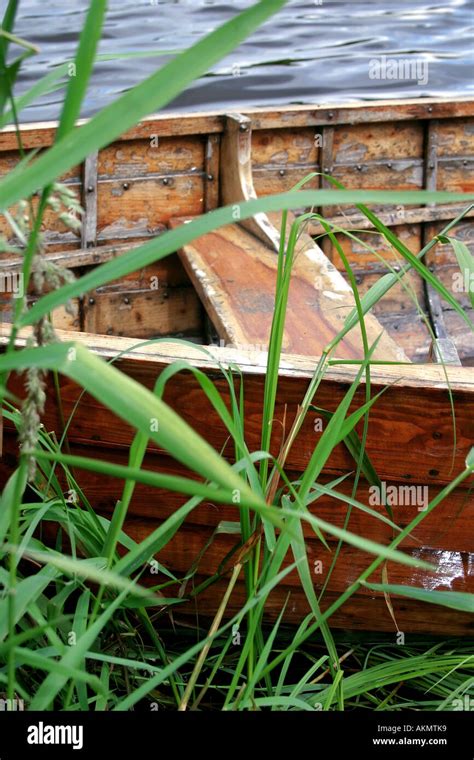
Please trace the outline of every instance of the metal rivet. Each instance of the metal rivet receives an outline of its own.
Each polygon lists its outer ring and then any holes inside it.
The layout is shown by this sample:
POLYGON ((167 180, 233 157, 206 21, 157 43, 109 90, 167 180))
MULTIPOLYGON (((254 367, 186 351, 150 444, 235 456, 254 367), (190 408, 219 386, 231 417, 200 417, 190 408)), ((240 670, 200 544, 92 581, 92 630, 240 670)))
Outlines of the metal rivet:
POLYGON ((239 126, 239 130, 242 132, 246 132, 248 129, 248 125, 245 123, 241 123, 239 126))
POLYGON ((433 162, 432 161, 429 165, 430 170, 434 170, 435 166, 433 162))
POLYGON ((128 190, 129 188, 129 184, 128 182, 124 182, 123 184, 123 188, 124 190, 128 190))
POLYGON ((442 433, 438 431, 435 431, 433 434, 433 438, 437 439, 441 439, 442 435, 442 433))
POLYGON ((284 169, 280 169, 279 171, 279 175, 282 176, 284 176, 286 172, 285 171, 284 169))
POLYGON ((439 475, 439 470, 435 469, 430 469, 428 474, 433 477, 439 475))
POLYGON ((129 304, 130 303, 130 299, 128 297, 124 297, 123 301, 124 301, 125 304, 129 304))
POLYGON ((468 162, 465 158, 463 161, 463 165, 465 166, 469 163, 468 162))
POLYGON ((95 299, 91 297, 90 297, 88 302, 89 302, 90 305, 93 305, 95 303, 95 299))
POLYGON ((329 112, 328 114, 328 118, 331 119, 332 119, 334 115, 333 112, 329 112))
POLYGON ((387 163, 387 168, 391 169, 392 167, 392 163, 390 162, 387 163))
POLYGON ((94 187, 91 185, 90 184, 87 188, 87 192, 90 193, 94 192, 94 187))
POLYGON ((362 166, 361 165, 357 165, 357 167, 356 167, 358 171, 361 171, 362 170, 362 166))
POLYGON ((109 327, 106 332, 107 335, 112 335, 113 333, 113 329, 109 327))
POLYGON ((433 110, 433 107, 431 106, 428 107, 428 111, 430 114, 433 110))
POLYGON ((169 183, 169 179, 165 177, 162 181, 163 185, 168 185, 169 183))
POLYGON ((209 173, 208 175, 207 173, 207 180, 209 181, 213 181, 214 179, 214 175, 209 173))

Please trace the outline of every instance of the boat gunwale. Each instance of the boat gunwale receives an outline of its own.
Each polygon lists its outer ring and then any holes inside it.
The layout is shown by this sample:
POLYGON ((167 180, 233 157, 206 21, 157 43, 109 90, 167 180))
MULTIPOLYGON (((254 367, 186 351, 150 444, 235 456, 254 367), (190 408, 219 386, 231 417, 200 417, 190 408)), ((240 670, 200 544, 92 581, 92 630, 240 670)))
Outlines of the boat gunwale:
MULTIPOLYGON (((82 344, 105 360, 120 358, 118 363, 127 362, 147 364, 165 367, 178 360, 185 360, 194 367, 209 371, 218 371, 222 365, 226 368, 237 366, 249 375, 261 375, 266 373, 266 352, 262 351, 213 345, 198 345, 194 348, 165 338, 154 344, 142 345, 150 341, 122 336, 114 336, 56 329, 56 335, 62 341, 82 344), (133 346, 142 346, 140 350, 133 350, 133 346)), ((413 364, 389 365, 371 365, 371 385, 375 387, 390 385, 400 389, 413 389, 472 393, 474 399, 474 374, 473 367, 435 364, 413 364)), ((311 380, 320 357, 310 357, 293 354, 282 354, 279 376, 284 377, 311 380)), ((346 384, 353 382, 358 370, 358 365, 346 364, 341 359, 341 364, 329 366, 324 375, 324 381, 346 384)), ((20 332, 15 345, 23 348, 31 331, 29 327, 20 332)), ((0 348, 7 346, 9 331, 5 324, 0 329, 0 348)), ((366 382, 362 375, 361 384, 366 382)))
MULTIPOLYGON (((459 98, 423 98, 336 102, 332 104, 313 104, 288 106, 254 107, 238 103, 232 108, 218 110, 189 112, 164 112, 147 116, 111 143, 149 137, 152 129, 160 126, 159 137, 219 134, 225 132, 225 118, 228 113, 238 112, 250 118, 253 130, 328 126, 346 124, 401 121, 413 119, 438 119, 461 118, 474 115, 474 96, 467 95, 459 98)), ((20 126, 24 147, 47 147, 53 144, 58 121, 23 122, 20 126)), ((0 130, 0 152, 17 149, 15 125, 9 125, 0 130)), ((76 121, 77 128, 88 123, 91 118, 76 121)))

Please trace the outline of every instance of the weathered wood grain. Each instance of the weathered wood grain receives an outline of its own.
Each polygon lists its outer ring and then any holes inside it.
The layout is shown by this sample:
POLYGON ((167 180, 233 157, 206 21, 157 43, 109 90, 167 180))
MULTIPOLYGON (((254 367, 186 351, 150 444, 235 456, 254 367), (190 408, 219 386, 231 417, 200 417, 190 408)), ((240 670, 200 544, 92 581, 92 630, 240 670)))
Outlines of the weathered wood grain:
MULTIPOLYGON (((474 440, 474 378, 469 368, 443 368, 435 365, 418 365, 374 367, 371 374, 374 392, 389 386, 371 410, 367 452, 382 479, 425 484, 429 487, 450 483, 454 473, 462 471, 474 440), (453 458, 453 431, 449 388, 455 405, 457 441, 453 458)), ((210 374, 226 403, 230 403, 227 383, 219 378, 217 361, 237 363, 244 373, 246 434, 250 451, 259 449, 266 356, 257 350, 252 352, 214 347, 211 352, 219 359, 207 361, 200 351, 171 344, 161 344, 122 357, 116 365, 147 387, 152 387, 160 370, 179 357, 184 357, 210 374)), ((228 453, 228 436, 195 380, 189 373, 179 373, 166 389, 165 399, 192 427, 205 436, 215 448, 228 453)), ((71 440, 85 444, 91 442, 119 448, 129 446, 133 430, 90 397, 86 397, 87 414, 75 416, 69 429, 71 440), (90 428, 89 419, 94 419, 94 433, 90 428)), ((305 392, 316 363, 315 359, 283 355, 274 420, 282 422, 286 414, 286 430, 290 426, 305 392)), ((355 373, 353 366, 331 368, 323 380, 314 401, 316 405, 333 411, 338 405, 355 373)), ((301 471, 305 468, 321 433, 315 432, 313 419, 308 417, 300 432, 297 445, 292 448, 287 461, 288 470, 301 471)), ((70 339, 84 342, 105 358, 110 358, 134 346, 134 339, 70 333, 70 339)), ((327 474, 345 474, 353 468, 353 461, 341 445, 328 460, 327 474)), ((65 379, 61 382, 65 417, 71 412, 79 392, 74 383, 65 379)), ((47 425, 54 429, 58 423, 54 401, 49 401, 46 412, 47 425)), ((272 451, 279 451, 282 432, 281 424, 275 421, 272 451)), ((364 399, 364 386, 362 382, 352 408, 360 406, 364 399)), ((14 392, 22 392, 13 376, 14 392)), ((65 331, 61 337, 69 338, 65 331)))
MULTIPOLYGON (((237 347, 258 346, 263 350, 267 350, 273 314, 277 267, 277 257, 255 238, 234 224, 204 236, 184 247, 180 254, 182 261, 200 296, 221 338, 237 347)), ((317 356, 343 327, 345 318, 354 305, 350 292, 342 279, 335 281, 329 263, 318 249, 303 247, 296 253, 292 276, 283 344, 285 352, 317 356)), ((360 336, 354 330, 337 348, 336 355, 347 358, 360 358, 363 354, 360 336)), ((390 339, 383 339, 377 354, 382 358, 398 356, 403 361, 402 354, 390 339)), ((368 315, 367 328, 372 341, 380 332, 380 325, 368 315)))

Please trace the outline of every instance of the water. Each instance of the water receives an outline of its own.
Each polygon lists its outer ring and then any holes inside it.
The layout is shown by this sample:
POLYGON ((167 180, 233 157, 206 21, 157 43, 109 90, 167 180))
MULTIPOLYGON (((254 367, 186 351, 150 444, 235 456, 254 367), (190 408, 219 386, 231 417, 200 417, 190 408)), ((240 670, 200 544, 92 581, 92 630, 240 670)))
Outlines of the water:
MULTIPOLYGON (((397 0, 368 0, 357 2, 290 0, 283 9, 207 75, 193 83, 167 110, 193 110, 224 109, 242 104, 260 106, 283 104, 325 103, 361 99, 466 95, 474 93, 473 70, 474 0, 397 0), (369 60, 382 55, 425 63, 428 75, 420 84, 414 79, 370 79, 369 60)), ((249 0, 223 2, 217 0, 110 0, 100 53, 169 51, 186 48, 240 10, 252 4, 249 0)), ((40 47, 40 54, 26 62, 18 92, 23 92, 56 65, 72 59, 89 0, 21 0, 16 32, 40 47)), ((148 75, 171 57, 159 56, 98 62, 84 105, 83 116, 89 116, 148 75)), ((62 100, 61 91, 55 91, 21 113, 23 122, 57 118, 62 100)))

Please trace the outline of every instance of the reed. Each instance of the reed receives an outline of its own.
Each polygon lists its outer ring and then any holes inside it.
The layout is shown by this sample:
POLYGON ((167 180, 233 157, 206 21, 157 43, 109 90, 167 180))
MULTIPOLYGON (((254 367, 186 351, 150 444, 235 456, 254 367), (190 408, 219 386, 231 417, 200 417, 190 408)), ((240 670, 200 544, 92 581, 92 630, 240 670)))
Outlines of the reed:
MULTIPOLYGON (((180 361, 159 376, 151 392, 81 346, 57 342, 48 321, 49 312, 75 295, 107 283, 171 253, 187 241, 232 221, 236 209, 224 208, 167 233, 72 282, 66 277, 27 311, 23 297, 17 300, 9 344, 0 361, 3 415, 20 433, 24 444, 18 452, 18 468, 3 489, 0 504, 0 679, 8 699, 22 699, 31 710, 127 710, 143 704, 150 709, 302 710, 365 709, 455 709, 455 701, 473 693, 474 659, 466 642, 421 638, 402 648, 383 636, 342 635, 331 630, 331 617, 369 578, 387 559, 421 568, 427 565, 398 549, 402 540, 461 482, 474 473, 474 454, 446 488, 402 530, 389 511, 383 516, 356 500, 357 479, 378 480, 365 448, 370 409, 377 403, 370 381, 375 345, 369 345, 363 317, 412 268, 465 318, 456 300, 422 262, 434 239, 415 257, 364 203, 380 202, 382 194, 343 190, 307 191, 304 177, 293 192, 239 205, 242 220, 259 211, 354 203, 405 262, 401 271, 388 273, 363 297, 359 295, 355 277, 331 226, 321 215, 309 212, 292 223, 286 239, 288 217, 284 214, 275 291, 275 308, 269 343, 260 451, 251 451, 245 437, 245 388, 237 367, 220 369, 231 394, 228 408, 210 378, 180 361), (340 333, 325 349, 277 459, 270 455, 278 375, 291 274, 299 233, 310 220, 318 220, 342 257, 356 306, 340 333), (192 586, 199 558, 191 558, 187 576, 179 578, 160 564, 160 553, 203 499, 231 505, 239 493, 240 522, 220 526, 237 539, 227 586, 214 620, 195 623, 180 617, 184 584, 198 607, 202 586, 192 586), (136 429, 126 466, 68 454, 66 428, 61 438, 40 426, 42 388, 48 374, 65 374, 136 429), (301 480, 293 482, 285 470, 287 456, 312 405, 317 402, 317 389, 342 339, 350 329, 360 330, 365 354, 341 404, 328 420, 301 480), (332 570, 344 542, 368 552, 374 559, 359 577, 323 614, 311 577, 311 565, 302 533, 306 523, 326 546, 328 536, 338 539, 332 570), (236 454, 230 464, 163 402, 165 388, 182 369, 190 369, 225 426, 236 454), (137 482, 182 494, 183 504, 141 543, 125 534, 125 521, 137 482), (284 623, 284 608, 272 628, 264 617, 268 595, 296 568, 311 611, 295 630, 284 623), (98 515, 80 485, 81 468, 115 477, 119 498, 111 519, 98 515), (322 486, 320 474, 333 449, 344 442, 354 458, 355 484, 350 497, 337 490, 341 478, 322 486), (152 472, 142 467, 148 442, 154 441, 199 476, 199 481, 152 472), (352 509, 361 509, 392 527, 394 539, 386 547, 348 529, 352 509), (347 504, 347 520, 342 528, 317 518, 309 508, 324 492, 347 504), (22 408, 6 389, 10 372, 27 370, 29 395, 22 408), (227 607, 238 579, 245 579, 246 599, 238 613, 229 618, 227 607), (14 350, 19 329, 31 325, 37 344, 14 350), (365 402, 354 412, 352 404, 356 391, 365 380, 365 402), (151 588, 142 584, 144 571, 155 566, 157 581, 151 588), (156 431, 149 423, 154 419, 161 421, 156 431)), ((68 82, 56 144, 33 162, 27 157, 0 185, 0 207, 6 213, 18 201, 31 210, 23 250, 25 287, 41 266, 43 214, 56 191, 57 178, 92 151, 111 141, 147 113, 163 106, 283 5, 282 0, 263 0, 242 13, 111 104, 79 130, 74 130, 94 62, 106 7, 104 0, 92 0, 75 61, 77 76, 68 82), (39 187, 42 194, 37 212, 28 203, 39 187)), ((23 43, 12 36, 17 2, 9 0, 0 41, 0 120, 7 111, 18 125, 18 110, 35 95, 58 83, 51 75, 20 99, 14 98, 14 82, 25 54, 7 65, 8 45, 23 43)), ((474 611, 473 595, 385 584, 376 586, 387 594, 398 594, 455 609, 474 611)), ((451 193, 385 193, 386 202, 432 202, 454 199, 451 193)), ((461 242, 454 243, 461 268, 469 260, 461 242)), ((450 236, 451 224, 438 237, 450 236)))

